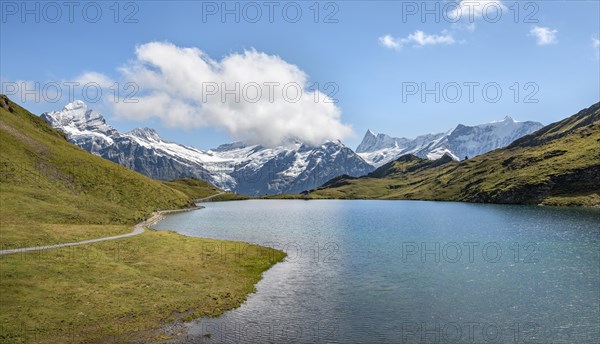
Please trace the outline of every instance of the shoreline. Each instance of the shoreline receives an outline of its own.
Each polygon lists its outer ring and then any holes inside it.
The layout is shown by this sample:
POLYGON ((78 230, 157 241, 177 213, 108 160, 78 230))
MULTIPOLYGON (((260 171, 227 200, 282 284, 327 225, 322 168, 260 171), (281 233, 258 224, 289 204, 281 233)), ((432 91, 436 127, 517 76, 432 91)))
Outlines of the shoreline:
POLYGON ((164 219, 164 215, 175 213, 192 211, 199 210, 205 208, 204 206, 194 206, 194 207, 178 209, 173 209, 157 211, 153 212, 151 216, 147 219, 135 225, 135 227, 144 227, 151 228, 152 225, 154 225, 163 219, 164 219))
POLYGON ((491 205, 503 205, 526 206, 534 206, 558 208, 598 209, 600 209, 600 203, 591 205, 585 204, 581 204, 567 203, 563 204, 559 203, 499 203, 489 202, 479 202, 459 200, 441 199, 431 199, 397 198, 370 198, 366 197, 362 198, 358 197, 352 198, 323 197, 300 194, 277 194, 273 195, 269 195, 251 198, 249 199, 264 200, 301 200, 305 201, 320 200, 356 200, 379 201, 409 201, 432 202, 446 202, 472 204, 491 205))

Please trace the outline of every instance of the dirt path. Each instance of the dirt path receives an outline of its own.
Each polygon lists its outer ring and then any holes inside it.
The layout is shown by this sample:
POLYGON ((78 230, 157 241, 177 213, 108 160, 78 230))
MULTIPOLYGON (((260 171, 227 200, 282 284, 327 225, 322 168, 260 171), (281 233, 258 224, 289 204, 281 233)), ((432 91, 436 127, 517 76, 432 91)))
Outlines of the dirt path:
MULTIPOLYGON (((0 250, 0 255, 36 251, 72 246, 82 245, 87 244, 105 241, 115 240, 129 237, 141 234, 144 232, 144 228, 153 225, 162 219, 165 214, 177 212, 182 212, 200 209, 203 207, 195 207, 193 208, 181 209, 160 211, 154 212, 150 218, 135 225, 134 230, 129 233, 113 236, 87 240, 69 243, 23 248, 0 250)), ((224 193, 224 191, 201 199, 194 200, 196 202, 203 202, 211 199, 224 193)))

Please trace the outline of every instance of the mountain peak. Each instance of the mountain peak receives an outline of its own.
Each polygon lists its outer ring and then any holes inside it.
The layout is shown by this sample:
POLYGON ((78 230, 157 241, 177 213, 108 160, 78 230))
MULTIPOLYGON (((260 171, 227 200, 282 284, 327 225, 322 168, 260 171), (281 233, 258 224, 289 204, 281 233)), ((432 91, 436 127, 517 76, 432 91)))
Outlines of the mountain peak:
POLYGON ((162 140, 160 136, 157 131, 151 128, 145 127, 143 128, 136 128, 127 133, 129 134, 143 139, 151 139, 155 141, 162 141, 162 140))
POLYGON ((95 153, 104 147, 113 144, 113 138, 118 136, 118 132, 111 126, 106 124, 104 117, 100 113, 89 108, 82 100, 76 100, 64 106, 60 111, 45 112, 40 117, 53 127, 66 133, 70 141, 80 146, 85 146, 88 151, 95 153))
POLYGON ((507 115, 503 120, 503 122, 515 122, 515 121, 511 116, 507 115))
POLYGON ((379 148, 385 147, 390 145, 395 146, 395 139, 385 134, 378 134, 374 133, 371 129, 368 129, 362 141, 357 148, 356 151, 358 153, 376 150, 379 148))
POLYGON ((81 100, 76 100, 67 104, 59 111, 46 112, 40 116, 53 127, 65 127, 67 126, 77 128, 80 130, 90 130, 94 128, 104 132, 112 131, 112 127, 106 125, 104 117, 98 112, 91 109, 81 100))

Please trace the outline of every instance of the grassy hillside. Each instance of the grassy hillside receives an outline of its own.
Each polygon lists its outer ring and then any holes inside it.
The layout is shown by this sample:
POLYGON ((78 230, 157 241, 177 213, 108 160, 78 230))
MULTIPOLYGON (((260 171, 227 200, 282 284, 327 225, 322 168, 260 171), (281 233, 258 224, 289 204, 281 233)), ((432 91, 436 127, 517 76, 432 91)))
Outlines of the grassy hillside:
POLYGON ((213 201, 227 201, 244 200, 255 199, 256 197, 240 194, 229 192, 225 192, 227 193, 222 194, 211 199, 213 201))
POLYGON ((220 189, 203 180, 192 178, 181 178, 172 181, 168 181, 162 182, 166 185, 185 194, 187 196, 193 199, 198 199, 205 198, 220 192, 220 189))
MULTIPOLYGON (((44 242, 61 241, 69 238, 62 234, 52 238, 54 230, 46 224, 58 224, 71 225, 72 240, 125 231, 129 228, 117 225, 131 225, 147 217, 154 211, 161 209, 180 208, 191 204, 191 197, 178 189, 151 179, 99 157, 94 156, 67 142, 61 133, 48 126, 43 120, 1 96, 0 101, 0 184, 0 243, 4 244, 24 239, 44 242), (114 225, 104 228, 108 231, 88 231, 81 228, 82 224, 114 225)), ((213 192, 212 188, 205 187, 203 191, 213 192)))
MULTIPOLYGON (((186 237, 170 232, 148 230, 140 235, 118 240, 85 245, 0 256, 0 343, 158 342, 166 337, 160 327, 175 320, 218 315, 241 304, 266 269, 285 257, 283 252, 248 244, 186 237), (240 251, 235 259, 231 259, 232 248, 240 251), (227 248, 228 256, 222 251, 227 248)), ((61 133, 48 126, 44 121, 0 95, 0 243, 2 249, 61 243, 130 232, 133 224, 148 217, 153 211, 185 207, 193 204, 192 199, 205 197, 220 191, 203 181, 188 179, 165 182, 156 181, 89 153, 69 143, 61 133)))
MULTIPOLYGON (((184 193, 193 199, 202 199, 221 192, 221 190, 207 182, 202 180, 191 178, 181 178, 171 181, 166 181, 165 184, 184 193)), ((224 192, 210 199, 211 202, 223 201, 246 200, 254 198, 247 195, 232 193, 234 192, 224 192)))
POLYGON ((446 158, 431 162, 411 155, 402 157, 381 167, 366 177, 360 178, 340 177, 307 194, 292 196, 298 198, 344 198, 444 200, 477 202, 596 206, 600 205, 600 102, 564 120, 547 126, 516 141, 511 145, 465 161, 456 162, 446 158))

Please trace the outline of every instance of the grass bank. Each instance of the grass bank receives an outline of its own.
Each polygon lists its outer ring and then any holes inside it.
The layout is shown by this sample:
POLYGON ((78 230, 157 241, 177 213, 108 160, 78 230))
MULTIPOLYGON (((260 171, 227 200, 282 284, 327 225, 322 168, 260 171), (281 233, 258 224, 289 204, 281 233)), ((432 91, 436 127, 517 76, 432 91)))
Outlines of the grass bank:
POLYGON ((2 305, 0 338, 3 343, 37 343, 84 342, 106 339, 122 342, 145 340, 154 342, 169 338, 160 332, 162 326, 179 319, 188 320, 203 316, 218 316, 226 310, 238 307, 254 289, 263 272, 284 258, 284 252, 244 243, 185 237, 172 232, 149 230, 138 236, 120 240, 27 253, 0 256, 0 301, 2 305))

